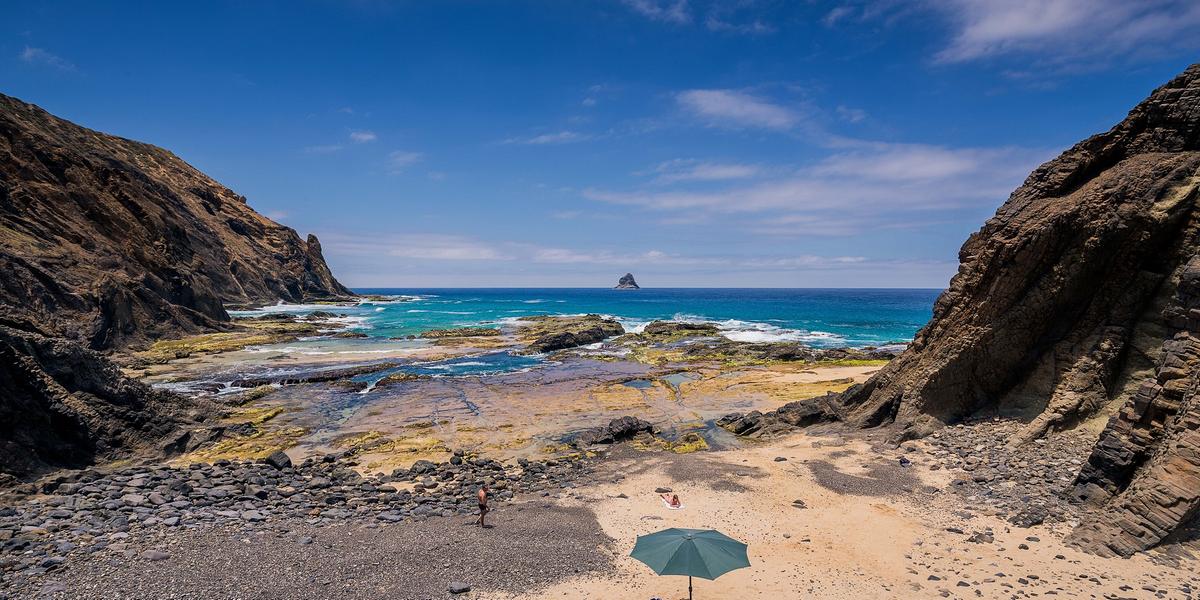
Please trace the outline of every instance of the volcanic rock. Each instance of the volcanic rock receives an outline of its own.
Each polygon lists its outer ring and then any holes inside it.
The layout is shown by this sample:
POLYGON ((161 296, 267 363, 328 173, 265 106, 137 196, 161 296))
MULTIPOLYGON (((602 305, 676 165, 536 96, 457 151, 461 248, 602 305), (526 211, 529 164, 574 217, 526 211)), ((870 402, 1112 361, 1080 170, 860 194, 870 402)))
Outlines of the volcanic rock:
POLYGON ((595 444, 610 444, 630 439, 641 433, 654 433, 654 428, 651 423, 632 416, 624 416, 613 420, 606 426, 592 428, 579 433, 575 438, 574 443, 580 447, 595 444))
MULTIPOLYGON (((933 317, 901 355, 868 380, 820 406, 807 405, 797 416, 825 413, 858 426, 893 425, 897 441, 922 437, 950 424, 981 417, 1011 417, 1026 423, 1008 442, 1016 448, 1074 426, 1097 414, 1114 413, 1075 481, 1074 498, 1093 507, 1067 541, 1093 553, 1124 556, 1151 547, 1188 528, 1200 510, 1200 310, 1200 66, 1196 64, 1154 92, 1108 132, 1087 139, 1035 170, 960 251, 960 268, 934 306, 933 317)), ((736 432, 754 432, 780 425, 778 412, 726 417, 721 424, 736 432)))
POLYGON ((301 239, 295 231, 259 215, 239 196, 162 148, 93 131, 58 118, 37 107, 0 94, 0 271, 6 273, 0 286, 0 303, 31 322, 47 324, 51 335, 74 339, 94 349, 118 347, 168 334, 191 333, 226 327, 229 319, 223 304, 292 302, 353 296, 331 276, 316 236, 301 239))
MULTIPOLYGON (((123 375, 95 351, 141 345, 160 337, 233 328, 224 304, 295 302, 353 296, 330 273, 315 235, 302 240, 295 231, 256 214, 244 199, 162 148, 89 130, 56 117, 32 105, 0 93, 0 313, 0 471, 23 477, 57 467, 77 467, 139 449, 151 449, 170 433, 202 417, 200 404, 137 384, 123 375)), ((178 437, 168 445, 178 449, 193 443, 178 437)))
POLYGON ((615 289, 640 289, 640 286, 636 282, 632 274, 631 273, 627 273, 619 279, 618 283, 615 287, 615 289))
POLYGON ((537 336, 528 344, 527 351, 531 353, 543 353, 592 344, 624 333, 624 328, 617 321, 596 315, 585 315, 581 317, 557 317, 543 316, 525 317, 523 321, 534 323, 546 332, 537 336))

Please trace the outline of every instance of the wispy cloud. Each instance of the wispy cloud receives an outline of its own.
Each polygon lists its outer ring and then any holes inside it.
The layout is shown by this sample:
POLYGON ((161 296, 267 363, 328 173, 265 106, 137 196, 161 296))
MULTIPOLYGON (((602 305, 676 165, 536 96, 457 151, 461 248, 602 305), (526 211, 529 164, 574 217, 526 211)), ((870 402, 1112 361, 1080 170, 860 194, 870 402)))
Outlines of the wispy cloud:
POLYGON ((329 154, 338 152, 344 149, 346 147, 341 144, 328 144, 326 145, 318 145, 308 146, 304 148, 304 152, 310 154, 329 154))
POLYGON ((1083 70, 1115 61, 1133 61, 1160 56, 1170 51, 1200 48, 1200 3, 1190 0, 948 0, 937 2, 898 2, 894 0, 847 0, 827 13, 822 21, 828 26, 876 20, 894 21, 904 17, 925 18, 931 14, 942 18, 950 24, 951 38, 933 57, 936 63, 955 64, 1007 56, 1027 58, 1033 68, 1043 72, 1083 70))
POLYGON ((699 215, 724 215, 723 222, 754 232, 825 235, 854 235, 909 216, 909 220, 920 220, 938 212, 997 206, 1033 167, 1049 157, 1051 152, 1014 148, 951 148, 931 145, 858 142, 844 142, 844 146, 832 155, 813 164, 789 170, 786 174, 738 185, 705 190, 677 189, 616 192, 596 189, 585 190, 582 195, 595 201, 633 206, 675 217, 694 218, 699 215), (766 215, 756 220, 732 219, 738 215, 766 215))
POLYGON ((683 24, 690 23, 692 19, 687 0, 622 0, 622 3, 637 13, 651 20, 677 24, 683 24))
POLYGON ((528 137, 516 137, 505 139, 502 143, 509 144, 534 145, 542 145, 563 144, 584 141, 590 139, 590 135, 568 130, 565 130, 556 132, 536 135, 528 137))
POLYGON ((935 55, 938 62, 953 63, 1010 53, 1066 53, 1051 60, 1058 61, 1089 56, 1112 56, 1129 52, 1146 52, 1176 43, 1184 43, 1192 47, 1200 46, 1200 4, 1192 0, 1151 0, 1139 2, 1124 0, 1009 0, 971 1, 959 0, 942 6, 959 28, 950 45, 935 55))
POLYGON ((25 46, 18 56, 21 61, 31 65, 38 65, 50 67, 62 71, 73 71, 76 69, 75 65, 59 56, 41 48, 25 46))
POLYGON ((355 143, 366 143, 378 140, 377 134, 372 131, 366 130, 361 130, 359 131, 352 131, 349 135, 350 140, 355 143))
POLYGON ((640 175, 654 175, 654 183, 665 184, 681 182, 707 182, 749 178, 758 175, 761 171, 759 166, 735 163, 718 163, 701 161, 693 159, 675 159, 663 162, 649 170, 634 173, 640 175))
POLYGON ((836 107, 836 113, 839 118, 852 123, 857 123, 867 119, 867 114, 865 110, 840 105, 836 107))
POLYGON ((433 234, 331 234, 323 237, 324 245, 334 252, 345 255, 368 256, 385 256, 414 259, 446 261, 505 261, 514 259, 496 245, 462 236, 433 234))
POLYGON ((747 35, 765 35, 774 33, 778 30, 774 26, 757 19, 744 23, 738 23, 725 20, 715 15, 709 15, 705 21, 705 25, 710 31, 731 33, 747 35))
POLYGON ((398 150, 390 152, 386 158, 386 165, 389 172, 395 174, 405 171, 409 167, 418 162, 425 156, 421 152, 404 151, 398 150))
POLYGON ((675 98, 681 106, 691 113, 715 125, 734 127, 748 127, 781 130, 791 129, 801 118, 795 111, 742 91, 723 89, 695 89, 678 93, 675 98))
POLYGON ((454 262, 528 262, 549 265, 608 265, 632 268, 657 266, 783 270, 823 268, 860 264, 869 261, 865 256, 825 256, 810 254, 751 255, 724 256, 720 255, 690 255, 653 249, 642 251, 622 251, 604 248, 580 248, 548 247, 535 244, 510 241, 491 242, 465 236, 437 234, 376 234, 370 233, 348 234, 331 233, 321 236, 329 253, 345 256, 385 257, 454 262))

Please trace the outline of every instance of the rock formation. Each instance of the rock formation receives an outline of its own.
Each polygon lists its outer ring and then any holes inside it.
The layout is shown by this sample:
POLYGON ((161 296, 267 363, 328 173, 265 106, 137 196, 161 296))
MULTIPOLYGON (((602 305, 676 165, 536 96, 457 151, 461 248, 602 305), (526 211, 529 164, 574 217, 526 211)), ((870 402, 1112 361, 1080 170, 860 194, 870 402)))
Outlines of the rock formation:
MULTIPOLYGON (((900 440, 924 436, 947 424, 974 417, 1003 416, 1025 420, 1026 426, 1010 442, 1016 446, 1094 418, 1112 414, 1077 482, 1076 499, 1102 506, 1072 534, 1072 541, 1093 553, 1127 555, 1154 545, 1189 526, 1200 507, 1200 275, 1200 63, 1155 91, 1112 130, 1085 140, 1034 171, 990 220, 961 247, 959 270, 935 304, 932 319, 903 354, 862 385, 850 389, 834 402, 819 398, 790 405, 756 427, 775 427, 788 416, 802 415, 805 422, 834 417, 859 426, 893 425, 900 440)), ((734 420, 727 427, 756 426, 734 420)))
MULTIPOLYGON (((253 212, 244 199, 161 148, 96 132, 55 117, 33 105, 0 94, 0 314, 0 471, 25 478, 55 467, 75 467, 163 443, 169 433, 202 417, 193 401, 148 388, 124 376, 96 351, 141 344, 159 337, 229 328, 225 303, 296 301, 351 296, 330 274, 315 236, 301 239, 296 232, 253 212)), ((172 446, 180 450, 194 442, 185 431, 172 446)))
MULTIPOLYGON (((206 412, 204 403, 155 390, 121 375, 117 367, 97 353, 73 341, 45 336, 28 323, 16 323, 0 320, 0 472, 19 477, 35 475, 55 467, 79 468, 93 463, 100 458, 111 458, 138 449, 155 447, 178 427, 199 425, 206 412)), ((188 439, 182 439, 178 450, 188 449, 188 439)))
POLYGON ((640 286, 636 282, 631 273, 627 273, 619 279, 618 283, 615 287, 615 289, 640 289, 640 286))
POLYGON ((259 215, 240 197, 162 148, 88 130, 9 96, 0 96, 0 269, 5 275, 0 285, 0 303, 16 316, 44 325, 55 335, 77 340, 94 349, 124 346, 168 334, 188 333, 221 328, 228 320, 224 303, 292 301, 353 295, 334 279, 325 263, 315 235, 302 240, 295 231, 259 215))

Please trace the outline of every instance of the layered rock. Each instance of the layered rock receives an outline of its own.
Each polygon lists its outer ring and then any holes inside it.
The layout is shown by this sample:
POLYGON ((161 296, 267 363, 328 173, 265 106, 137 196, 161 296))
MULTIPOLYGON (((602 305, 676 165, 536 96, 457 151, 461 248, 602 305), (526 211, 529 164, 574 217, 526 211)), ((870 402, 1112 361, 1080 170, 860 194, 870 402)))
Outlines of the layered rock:
POLYGON ((1151 95, 1111 131, 1088 139, 1036 170, 989 222, 962 247, 960 270, 936 305, 932 322, 919 334, 911 349, 843 401, 849 420, 862 425, 896 422, 905 438, 922 435, 945 423, 983 413, 1020 416, 1029 422, 1014 443, 1026 442, 1052 430, 1069 427, 1109 406, 1119 406, 1079 476, 1077 496, 1101 506, 1072 534, 1071 541, 1092 552, 1126 555, 1155 545, 1190 523, 1200 505, 1200 409, 1195 398, 1200 352, 1197 342, 1200 221, 1195 207, 1200 196, 1200 65, 1195 65, 1151 95))
POLYGON ((1085 140, 1034 171, 989 221, 960 250, 961 267, 935 305, 933 318, 905 353, 845 400, 852 422, 862 425, 897 423, 907 438, 923 435, 947 423, 984 412, 1032 419, 1022 439, 1071 425, 1113 401, 1122 402, 1133 395, 1147 373, 1152 371, 1164 337, 1170 336, 1160 310, 1173 295, 1179 269, 1197 250, 1195 208, 1200 152, 1200 64, 1153 93, 1112 130, 1085 140))
POLYGON ((640 286, 636 282, 632 274, 631 273, 627 273, 619 279, 618 283, 615 287, 615 289, 640 289, 640 286))
POLYGON ((1200 380, 1200 257, 1195 257, 1184 266, 1176 284, 1176 299, 1163 313, 1173 334, 1163 341, 1154 375, 1143 380, 1134 394, 1113 415, 1076 480, 1075 499, 1099 507, 1071 535, 1067 541, 1098 554, 1126 556, 1161 543, 1184 526, 1191 525, 1200 509, 1200 399, 1196 393, 1200 380))
POLYGON ((352 295, 331 276, 316 236, 301 239, 295 231, 259 215, 239 196, 162 148, 96 132, 58 118, 37 107, 0 94, 0 264, 0 302, 16 316, 45 325, 51 334, 76 340, 94 349, 118 347, 166 335, 223 328, 228 320, 225 303, 295 302, 352 295))
MULTIPOLYGON (((789 406, 788 412, 812 420, 840 419, 859 426, 893 425, 899 440, 924 436, 948 424, 979 417, 1014 417, 1027 423, 1009 442, 1018 446, 1101 414, 1114 413, 1079 477, 1076 498, 1100 505, 1072 536, 1071 541, 1092 552, 1126 555, 1154 545, 1189 526, 1200 508, 1200 406, 1196 397, 1200 360, 1197 327, 1200 322, 1200 211, 1200 65, 1193 65, 1137 106, 1113 129, 1085 140, 1034 171, 990 220, 961 247, 959 270, 935 304, 932 319, 903 354, 862 385, 849 389, 835 402, 816 400, 789 406)), ((780 426, 782 413, 759 416, 759 430, 780 426)), ((726 424, 734 428, 756 424, 744 419, 726 424)))

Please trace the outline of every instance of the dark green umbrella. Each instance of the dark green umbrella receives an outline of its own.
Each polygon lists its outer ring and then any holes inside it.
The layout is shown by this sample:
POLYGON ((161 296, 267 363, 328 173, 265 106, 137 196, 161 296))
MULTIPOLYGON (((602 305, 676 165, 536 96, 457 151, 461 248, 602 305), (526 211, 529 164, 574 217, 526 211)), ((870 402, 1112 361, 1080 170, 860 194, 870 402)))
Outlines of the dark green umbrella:
POLYGON ((638 537, 631 556, 647 565, 658 575, 689 575, 689 600, 692 593, 692 576, 712 580, 729 571, 750 566, 747 554, 747 545, 714 530, 672 528, 638 537))

